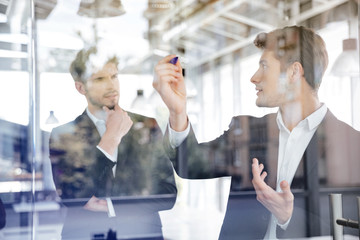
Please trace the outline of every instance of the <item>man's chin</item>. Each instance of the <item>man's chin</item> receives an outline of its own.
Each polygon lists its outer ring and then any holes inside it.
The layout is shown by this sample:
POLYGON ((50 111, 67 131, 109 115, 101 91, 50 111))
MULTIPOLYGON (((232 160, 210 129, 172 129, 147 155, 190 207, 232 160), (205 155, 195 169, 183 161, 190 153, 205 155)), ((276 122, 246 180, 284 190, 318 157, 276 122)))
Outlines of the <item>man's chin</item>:
POLYGON ((257 100, 255 103, 257 107, 263 107, 264 104, 260 101, 257 100))
POLYGON ((108 101, 104 103, 104 107, 105 105, 108 109, 113 110, 114 110, 115 106, 116 104, 117 106, 117 101, 108 101))
POLYGON ((256 101, 256 106, 259 107, 269 107, 269 105, 268 104, 261 101, 256 101))
POLYGON ((106 107, 111 110, 114 110, 115 106, 115 104, 113 105, 107 105, 106 107))

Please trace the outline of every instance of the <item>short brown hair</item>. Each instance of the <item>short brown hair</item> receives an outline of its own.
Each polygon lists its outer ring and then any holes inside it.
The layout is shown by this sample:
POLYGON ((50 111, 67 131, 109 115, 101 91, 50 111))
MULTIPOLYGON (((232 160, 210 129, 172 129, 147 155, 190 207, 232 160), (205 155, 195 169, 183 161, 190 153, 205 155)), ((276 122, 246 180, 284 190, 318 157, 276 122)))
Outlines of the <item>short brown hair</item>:
POLYGON ((301 26, 288 26, 281 29, 277 29, 269 33, 259 33, 254 41, 254 45, 259 48, 274 51, 275 55, 281 62, 282 70, 284 70, 290 65, 295 62, 299 62, 304 69, 304 76, 309 85, 314 89, 318 89, 321 83, 323 76, 328 64, 328 56, 325 43, 322 38, 311 29, 301 26))
MULTIPOLYGON (((98 52, 97 46, 93 46, 88 48, 80 50, 77 54, 75 58, 72 62, 70 66, 69 70, 74 80, 74 81, 85 82, 89 76, 86 76, 86 72, 92 70, 88 68, 91 61, 91 55, 95 56, 98 52)), ((107 58, 106 62, 104 62, 104 65, 108 63, 113 63, 117 66, 119 62, 117 57, 114 53, 114 56, 112 57, 107 58)))

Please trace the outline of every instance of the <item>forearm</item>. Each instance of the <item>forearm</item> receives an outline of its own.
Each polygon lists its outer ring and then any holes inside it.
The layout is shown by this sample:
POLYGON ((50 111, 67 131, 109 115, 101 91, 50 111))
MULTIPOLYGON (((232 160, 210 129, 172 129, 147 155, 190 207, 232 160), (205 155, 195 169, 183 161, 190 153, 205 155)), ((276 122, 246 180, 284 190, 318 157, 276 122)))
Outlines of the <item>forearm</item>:
POLYGON ((102 150, 104 151, 111 156, 113 156, 120 143, 121 139, 104 134, 99 143, 97 146, 102 150))
POLYGON ((184 131, 187 127, 189 122, 188 121, 188 117, 186 111, 187 110, 184 110, 179 113, 178 113, 174 111, 170 111, 170 118, 169 116, 170 127, 174 130, 178 132, 184 131))

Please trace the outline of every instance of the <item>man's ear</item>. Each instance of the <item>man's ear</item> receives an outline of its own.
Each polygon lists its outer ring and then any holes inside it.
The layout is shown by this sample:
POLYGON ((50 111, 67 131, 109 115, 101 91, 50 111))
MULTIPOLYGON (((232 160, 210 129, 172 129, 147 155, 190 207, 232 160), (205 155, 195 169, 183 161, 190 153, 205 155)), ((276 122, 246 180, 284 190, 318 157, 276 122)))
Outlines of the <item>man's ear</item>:
POLYGON ((86 93, 85 84, 79 81, 75 81, 75 86, 77 90, 80 94, 85 95, 86 93))
POLYGON ((302 67, 301 63, 298 62, 294 62, 291 67, 292 72, 291 77, 291 81, 295 82, 301 80, 301 79, 304 75, 303 67, 302 67))

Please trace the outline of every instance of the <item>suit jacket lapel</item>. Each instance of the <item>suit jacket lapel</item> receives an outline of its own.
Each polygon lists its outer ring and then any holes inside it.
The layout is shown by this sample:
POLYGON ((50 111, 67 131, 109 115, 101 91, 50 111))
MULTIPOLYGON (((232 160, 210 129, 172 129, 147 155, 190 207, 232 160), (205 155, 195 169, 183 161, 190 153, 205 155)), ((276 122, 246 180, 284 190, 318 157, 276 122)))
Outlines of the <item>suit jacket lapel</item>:
POLYGON ((79 132, 84 135, 85 138, 89 145, 93 148, 96 153, 95 157, 96 159, 95 167, 94 171, 98 174, 99 181, 106 181, 106 187, 107 196, 110 192, 112 187, 111 181, 115 179, 112 170, 115 163, 106 157, 101 151, 96 148, 101 139, 101 137, 95 125, 88 115, 85 110, 82 115, 79 116, 76 120, 79 132))

